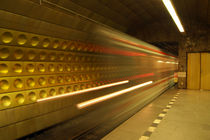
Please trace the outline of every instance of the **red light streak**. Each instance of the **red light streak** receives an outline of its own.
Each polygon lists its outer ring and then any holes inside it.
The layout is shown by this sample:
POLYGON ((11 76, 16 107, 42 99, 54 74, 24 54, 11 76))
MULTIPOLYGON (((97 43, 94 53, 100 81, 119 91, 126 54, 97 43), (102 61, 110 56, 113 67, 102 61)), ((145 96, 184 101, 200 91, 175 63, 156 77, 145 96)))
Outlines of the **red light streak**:
POLYGON ((141 48, 155 52, 161 54, 169 56, 176 58, 175 56, 168 54, 158 50, 147 47, 142 45, 131 42, 126 40, 114 38, 111 38, 117 41, 123 42, 123 43, 127 44, 141 48))

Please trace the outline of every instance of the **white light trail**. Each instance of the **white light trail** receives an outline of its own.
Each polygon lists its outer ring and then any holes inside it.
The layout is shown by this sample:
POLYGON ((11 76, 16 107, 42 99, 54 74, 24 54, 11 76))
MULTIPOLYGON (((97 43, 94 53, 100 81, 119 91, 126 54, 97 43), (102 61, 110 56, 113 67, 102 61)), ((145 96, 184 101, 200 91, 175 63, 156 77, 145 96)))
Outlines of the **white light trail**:
POLYGON ((144 83, 125 89, 112 93, 111 93, 107 95, 102 96, 97 98, 92 99, 78 104, 77 105, 78 108, 81 109, 94 104, 107 100, 112 98, 126 93, 137 89, 142 87, 153 83, 153 81, 149 81, 144 83))
POLYGON ((76 95, 81 94, 83 93, 92 91, 101 89, 114 86, 124 84, 129 82, 129 80, 124 80, 126 81, 122 81, 113 83, 100 86, 91 88, 78 91, 67 93, 60 95, 58 95, 54 96, 41 99, 38 99, 37 102, 41 102, 43 101, 55 99, 68 96, 76 95))
POLYGON ((159 60, 160 61, 156 61, 159 63, 163 63, 163 61, 159 60))

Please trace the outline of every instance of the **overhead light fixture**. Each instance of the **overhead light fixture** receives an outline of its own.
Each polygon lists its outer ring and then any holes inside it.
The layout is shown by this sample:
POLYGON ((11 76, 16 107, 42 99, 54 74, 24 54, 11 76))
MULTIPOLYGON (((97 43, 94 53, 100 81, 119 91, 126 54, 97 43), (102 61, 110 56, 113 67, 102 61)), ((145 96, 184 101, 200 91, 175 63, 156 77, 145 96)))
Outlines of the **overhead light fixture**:
POLYGON ((178 28, 180 32, 184 32, 184 29, 176 12, 170 0, 162 0, 165 6, 173 19, 178 28))

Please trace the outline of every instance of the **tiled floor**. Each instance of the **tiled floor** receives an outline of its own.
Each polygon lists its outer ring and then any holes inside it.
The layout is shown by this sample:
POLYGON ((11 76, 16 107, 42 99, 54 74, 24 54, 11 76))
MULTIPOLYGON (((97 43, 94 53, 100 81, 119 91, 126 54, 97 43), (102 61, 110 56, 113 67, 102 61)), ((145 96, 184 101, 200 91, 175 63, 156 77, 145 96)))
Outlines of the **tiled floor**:
POLYGON ((176 101, 169 110, 164 118, 163 118, 149 138, 151 140, 210 140, 210 91, 188 90, 182 90, 170 89, 147 106, 132 117, 126 121, 102 139, 105 140, 139 140, 144 133, 146 132, 153 122, 176 94, 176 93, 180 93, 176 101))
POLYGON ((151 103, 143 108, 143 109, 130 118, 102 139, 105 140, 138 140, 144 133, 149 127, 152 123, 157 117, 158 115, 165 107, 171 99, 177 92, 177 90, 175 89, 171 89, 169 90, 160 96, 151 103))

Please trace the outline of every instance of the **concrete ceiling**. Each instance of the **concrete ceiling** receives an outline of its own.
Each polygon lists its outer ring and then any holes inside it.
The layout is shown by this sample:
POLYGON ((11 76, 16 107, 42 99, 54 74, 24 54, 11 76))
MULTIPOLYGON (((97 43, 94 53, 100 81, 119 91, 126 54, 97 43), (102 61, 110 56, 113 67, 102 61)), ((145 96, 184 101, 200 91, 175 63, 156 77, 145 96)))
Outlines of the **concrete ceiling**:
POLYGON ((209 28, 210 18, 209 0, 172 0, 173 3, 184 27, 186 32, 184 34, 180 34, 175 24, 171 18, 168 12, 164 6, 161 0, 48 0, 54 3, 64 6, 80 14, 107 25, 113 28, 117 29, 148 42, 160 47, 174 54, 178 54, 178 48, 180 40, 188 36, 199 35, 204 35, 208 32, 209 28))

